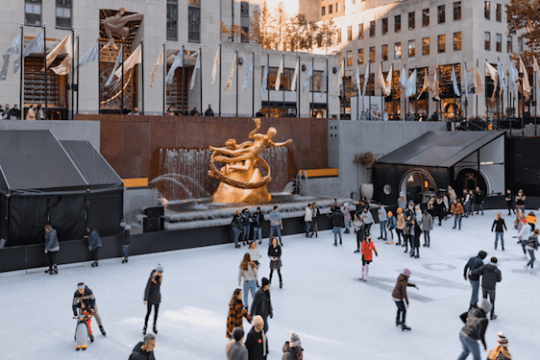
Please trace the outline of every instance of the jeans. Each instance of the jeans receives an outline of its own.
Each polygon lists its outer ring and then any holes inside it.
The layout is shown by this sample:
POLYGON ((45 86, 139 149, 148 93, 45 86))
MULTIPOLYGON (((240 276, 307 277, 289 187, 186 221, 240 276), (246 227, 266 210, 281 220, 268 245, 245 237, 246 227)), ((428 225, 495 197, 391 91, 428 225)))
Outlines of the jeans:
POLYGON ((423 231, 424 235, 424 240, 425 244, 427 241, 429 244, 430 240, 430 231, 423 231))
POLYGON ((407 312, 405 304, 403 300, 399 301, 395 301, 397 308, 398 308, 397 313, 397 317, 398 321, 400 317, 400 314, 402 318, 401 323, 401 324, 405 324, 406 316, 406 312, 407 312))
POLYGON ((480 211, 482 211, 483 214, 484 210, 483 203, 479 203, 481 204, 476 204, 476 209, 477 213, 480 211))
POLYGON ((125 258, 129 257, 128 256, 128 251, 129 245, 123 245, 123 253, 125 258))
POLYGON ((500 237, 501 245, 504 249, 504 232, 495 232, 496 237, 495 238, 495 249, 497 249, 498 241, 498 240, 500 237))
POLYGON ((337 243, 337 239, 339 235, 339 237, 340 243, 342 240, 341 227, 333 227, 333 230, 335 243, 337 243))
POLYGON ((251 228, 250 225, 244 225, 243 228, 243 239, 244 241, 248 241, 249 240, 250 228, 251 228))
POLYGON ((464 214, 467 215, 469 214, 469 207, 470 203, 469 202, 465 202, 467 203, 464 203, 464 214))
POLYGON ((311 227, 312 222, 310 221, 305 221, 306 233, 307 236, 310 233, 311 227))
POLYGON ((238 243, 239 238, 241 234, 241 230, 235 227, 232 228, 233 232, 233 238, 235 245, 235 247, 238 243))
POLYGON ((524 255, 527 255, 526 249, 526 245, 528 240, 526 239, 522 239, 522 244, 521 244, 524 255))
POLYGON ((267 334, 269 326, 268 327, 268 322, 267 320, 269 319, 265 318, 263 319, 264 321, 263 329, 265 334, 267 334))
POLYGON ((494 310, 495 306, 494 305, 495 301, 496 293, 495 289, 491 290, 484 288, 482 288, 483 298, 486 299, 488 298, 488 294, 489 296, 489 300, 491 303, 492 304, 491 315, 494 315, 494 310))
POLYGON ((535 257, 534 251, 536 250, 532 250, 528 249, 529 254, 530 256, 530 260, 527 264, 527 266, 531 265, 531 270, 534 267, 535 257))
POLYGON ((244 301, 244 305, 247 306, 248 306, 248 294, 251 290, 252 300, 257 289, 256 284, 256 280, 251 280, 249 281, 244 281, 243 289, 244 301))
POLYGON ((385 221, 381 221, 379 222, 380 228, 380 233, 382 238, 386 239, 387 235, 386 224, 387 223, 386 220, 385 221), (384 232, 384 237, 383 235, 384 232))
POLYGON ((470 305, 475 305, 478 303, 478 299, 480 282, 479 280, 473 280, 469 278, 469 282, 471 283, 472 289, 472 293, 470 303, 470 305))
POLYGON ((461 222, 462 216, 460 215, 455 215, 454 218, 455 219, 454 222, 454 227, 456 227, 459 222, 459 226, 461 226, 461 222))
POLYGON ((260 242, 262 239, 262 227, 254 227, 253 230, 253 236, 254 240, 257 240, 257 238, 260 242))
POLYGON ((271 240, 274 234, 277 234, 279 242, 281 243, 281 229, 280 225, 271 225, 270 229, 269 240, 271 240))
POLYGON ((370 235, 370 229, 372 225, 372 223, 368 223, 370 224, 365 224, 365 235, 366 237, 370 235))
POLYGON ((463 350, 462 352, 458 358, 458 360, 465 360, 471 352, 473 356, 473 360, 481 360, 480 349, 478 342, 461 332, 460 331, 459 338, 462 344, 463 350))
POLYGON ((351 220, 349 219, 350 220, 345 220, 345 227, 346 229, 350 229, 351 225, 351 220))

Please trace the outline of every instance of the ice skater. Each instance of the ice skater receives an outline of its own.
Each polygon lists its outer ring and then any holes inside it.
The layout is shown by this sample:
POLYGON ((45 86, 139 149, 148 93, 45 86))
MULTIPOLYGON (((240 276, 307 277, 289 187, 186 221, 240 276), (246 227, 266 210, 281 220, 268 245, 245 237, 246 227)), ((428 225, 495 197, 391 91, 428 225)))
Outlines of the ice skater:
POLYGON ((333 207, 333 211, 328 216, 332 222, 334 238, 334 246, 338 246, 337 242, 338 236, 340 245, 342 245, 342 235, 341 231, 344 225, 344 217, 339 207, 333 207))
POLYGON ((355 218, 353 222, 353 225, 355 229, 357 246, 357 250, 354 251, 354 253, 360 253, 361 245, 365 237, 364 226, 362 219, 358 214, 355 214, 355 218))
POLYGON ((439 196, 435 204, 435 214, 438 219, 438 226, 442 226, 442 220, 445 219, 446 207, 442 196, 439 196))
POLYGON ((84 237, 88 239, 88 244, 91 255, 94 260, 91 266, 95 267, 99 266, 99 251, 102 246, 102 242, 98 232, 96 228, 92 225, 88 225, 86 230, 88 234, 84 237))
POLYGON ((244 280, 243 286, 244 296, 244 303, 248 308, 248 297, 250 291, 253 298, 257 288, 257 282, 258 278, 257 265, 252 261, 249 253, 246 253, 239 267, 238 284, 242 287, 242 277, 244 280))
POLYGON ((377 239, 383 240, 387 240, 387 216, 385 208, 383 207, 381 203, 378 203, 378 215, 380 230, 380 235, 377 239))
POLYGON ((482 265, 481 267, 475 270, 470 271, 470 275, 482 275, 482 289, 483 299, 487 299, 489 294, 491 305, 491 314, 490 319, 494 321, 497 317, 494 312, 494 307, 496 291, 496 284, 502 281, 502 276, 501 272, 497 266, 498 259, 496 257, 492 257, 489 264, 482 265))
POLYGON ((140 342, 133 348, 132 353, 129 358, 129 360, 156 360, 154 355, 154 351, 156 340, 154 334, 146 334, 142 342, 140 342))
POLYGON ((516 212, 514 204, 514 197, 511 190, 509 189, 507 189, 505 200, 507 205, 508 212, 508 216, 512 216, 512 211, 515 216, 516 212))
POLYGON ((248 350, 249 356, 249 360, 266 360, 269 351, 268 344, 268 340, 266 335, 267 331, 267 324, 264 318, 260 316, 255 316, 253 322, 253 326, 247 335, 245 345, 248 350))
POLYGON ((244 330, 241 328, 235 328, 233 331, 233 339, 227 344, 226 349, 227 360, 248 360, 249 353, 242 341, 242 339, 244 336, 244 330))
POLYGON ((468 279, 471 284, 472 288, 472 293, 470 303, 469 310, 477 307, 479 291, 480 283, 479 279, 479 275, 473 275, 468 273, 472 270, 475 270, 479 268, 484 265, 483 260, 486 258, 487 254, 485 251, 479 251, 478 255, 470 258, 464 268, 464 278, 466 282, 468 279))
POLYGON ((245 317, 248 322, 251 323, 252 317, 249 315, 247 307, 248 306, 244 307, 244 303, 242 301, 242 289, 238 288, 234 290, 231 300, 229 304, 229 310, 227 318, 227 322, 226 337, 229 338, 233 337, 233 331, 238 328, 243 329, 243 318, 245 317))
POLYGON ((255 242, 258 238, 259 244, 262 244, 262 227, 265 220, 264 214, 261 211, 260 207, 257 207, 256 212, 252 215, 253 227, 253 238, 255 242))
POLYGON ((251 221, 251 216, 248 208, 243 209, 243 210, 241 214, 242 227, 243 235, 242 233, 243 245, 246 246, 249 242, 249 237, 251 228, 251 224, 250 219, 251 221))
POLYGON ((350 232, 351 224, 351 212, 349 208, 349 203, 347 202, 343 204, 342 209, 341 208, 344 217, 344 221, 345 229, 344 233, 347 234, 351 233, 350 232))
POLYGON ((362 219, 364 223, 365 230, 365 234, 366 236, 370 235, 370 231, 372 224, 373 226, 374 220, 372 214, 371 215, 369 204, 363 210, 361 214, 362 219))
POLYGON ((451 212, 453 216, 454 214, 454 225, 453 229, 455 229, 459 224, 459 230, 461 230, 461 226, 462 218, 464 211, 462 204, 460 199, 456 199, 456 200, 451 206, 451 212))
POLYGON ((299 360, 303 359, 303 352, 304 350, 301 345, 301 341, 299 336, 293 331, 290 335, 290 341, 286 341, 284 345, 282 350, 283 354, 282 360, 299 360))
POLYGON ((410 256, 412 257, 419 258, 420 241, 420 237, 422 233, 422 231, 420 225, 414 220, 412 220, 411 224, 410 233, 409 238, 410 236, 411 244, 411 251, 410 256))
POLYGON ((433 229, 433 218, 431 214, 426 210, 425 209, 424 214, 422 220, 422 225, 421 225, 424 236, 424 242, 423 246, 428 247, 430 247, 430 233, 433 229))
POLYGON ((503 251, 505 250, 504 245, 504 231, 508 231, 506 226, 505 221, 502 217, 502 216, 501 212, 498 212, 494 221, 492 225, 491 232, 495 231, 495 240, 494 247, 496 251, 498 244, 498 239, 500 238, 501 243, 501 247, 503 251))
POLYGON ((232 220, 231 223, 231 228, 233 232, 233 239, 235 246, 235 248, 239 248, 242 246, 238 243, 240 238, 242 234, 243 228, 241 214, 240 210, 236 210, 232 220))
POLYGON ((251 242, 248 248, 247 252, 250 256, 251 260, 256 264, 257 269, 259 268, 260 264, 259 259, 263 258, 262 257, 257 246, 257 244, 255 240, 251 242))
POLYGON ((313 217, 312 224, 315 235, 315 237, 318 237, 319 225, 319 221, 321 216, 320 211, 320 209, 315 202, 314 204, 313 202, 312 207, 313 213, 313 217))
POLYGON ((487 346, 485 340, 485 333, 489 322, 487 316, 491 309, 491 304, 485 299, 483 299, 479 307, 470 310, 460 315, 461 320, 466 324, 461 330, 459 334, 459 338, 462 344, 462 352, 458 358, 458 360, 465 360, 472 352, 473 360, 480 360, 480 349, 478 341, 482 342, 485 351, 487 352, 487 346))
POLYGON ((412 246, 413 248, 412 241, 412 236, 411 232, 413 231, 412 226, 412 219, 409 215, 406 220, 405 226, 403 230, 404 244, 402 245, 406 248, 404 252, 405 253, 409 252, 409 243, 411 246, 411 253, 412 251, 412 246))
POLYGON ((512 357, 508 349, 508 340, 502 332, 498 332, 498 338, 496 347, 490 352, 489 352, 487 360, 512 360, 512 357))
POLYGON ((531 274, 533 271, 534 266, 535 258, 536 260, 534 251, 538 250, 539 244, 538 237, 540 234, 540 230, 536 229, 533 236, 531 236, 527 242, 526 248, 529 253, 530 257, 530 259, 526 265, 525 264, 525 269, 527 269, 529 265, 531 268, 531 274))
POLYGON ((517 209, 522 211, 525 212, 525 203, 526 197, 522 189, 521 188, 518 192, 518 193, 515 198, 515 201, 517 209))
POLYGON ((518 239, 520 239, 522 248, 524 255, 524 259, 527 259, 526 245, 528 241, 532 234, 531 226, 527 222, 526 218, 522 218, 520 222, 521 227, 517 235, 518 239))
MULTIPOLYGON (((95 319, 103 336, 106 336, 106 333, 102 324, 100 316, 97 310, 96 301, 92 290, 87 287, 83 282, 77 284, 77 289, 74 294, 72 308, 74 316, 76 316, 79 308, 81 312, 85 310, 86 307, 91 308, 95 319)), ((89 338, 93 341, 93 335, 89 338)))
POLYGON ((304 219, 306 232, 305 236, 308 238, 313 236, 312 225, 313 219, 313 215, 312 204, 308 204, 306 208, 305 207, 305 212, 304 219))
POLYGON ((144 300, 144 305, 147 305, 147 312, 145 317, 145 321, 143 331, 143 335, 145 335, 147 331, 147 326, 150 315, 153 307, 154 307, 154 314, 153 331, 156 335, 158 333, 157 328, 157 322, 159 307, 161 300, 161 294, 160 289, 163 278, 163 267, 160 263, 158 266, 152 271, 148 280, 147 285, 145 289, 144 300))
POLYGON ((367 281, 368 276, 369 272, 369 265, 373 259, 373 252, 375 252, 375 255, 378 256, 375 246, 371 240, 371 235, 368 235, 362 243, 361 247, 362 259, 362 274, 361 281, 367 281))
POLYGON ((260 316, 263 321, 261 328, 264 328, 264 332, 267 333, 268 331, 268 323, 267 321, 268 317, 273 318, 273 309, 271 303, 270 293, 269 289, 270 287, 270 283, 269 279, 263 277, 261 283, 261 287, 257 291, 253 300, 252 306, 250 312, 251 317, 254 319, 254 326, 257 326, 256 315, 260 316))
POLYGON ((281 246, 277 244, 277 240, 274 236, 271 241, 271 245, 268 250, 268 255, 270 258, 270 270, 269 281, 271 282, 274 270, 276 270, 278 274, 280 283, 280 289, 283 285, 282 280, 281 270, 282 262, 281 258, 282 252, 281 246))
POLYGON ((51 227, 51 225, 46 225, 44 229, 45 231, 45 246, 44 253, 48 256, 49 269, 44 272, 51 275, 58 274, 57 260, 57 255, 60 248, 56 230, 51 227))
POLYGON ((127 224, 123 224, 123 231, 120 233, 120 237, 122 241, 123 250, 124 258, 121 263, 127 263, 128 261, 128 249, 131 243, 131 238, 130 234, 131 226, 127 224))
POLYGON ((402 331, 408 331, 412 329, 406 325, 406 310, 409 306, 409 302, 407 294, 407 287, 415 287, 418 291, 419 287, 414 284, 409 282, 408 280, 412 272, 408 269, 406 267, 399 276, 397 280, 396 285, 392 293, 392 297, 396 304, 397 308, 396 326, 401 325, 402 331))
MULTIPOLYGON (((404 216, 402 208, 398 208, 397 211, 397 221, 396 232, 398 239, 398 243, 397 241, 396 246, 402 245, 402 236, 405 243, 406 241, 405 236, 403 232, 406 226, 406 222, 404 216)), ((406 245, 404 244, 403 244, 404 247, 406 245)))
POLYGON ((283 246, 281 235, 281 231, 283 230, 283 225, 282 218, 277 205, 275 205, 272 212, 271 212, 269 216, 270 224, 270 230, 269 239, 272 239, 275 233, 278 236, 280 245, 283 246))
POLYGON ((394 229, 396 229, 397 223, 396 218, 391 211, 389 211, 387 217, 387 229, 391 236, 391 239, 388 239, 386 243, 389 244, 393 244, 394 237, 393 232, 394 229))

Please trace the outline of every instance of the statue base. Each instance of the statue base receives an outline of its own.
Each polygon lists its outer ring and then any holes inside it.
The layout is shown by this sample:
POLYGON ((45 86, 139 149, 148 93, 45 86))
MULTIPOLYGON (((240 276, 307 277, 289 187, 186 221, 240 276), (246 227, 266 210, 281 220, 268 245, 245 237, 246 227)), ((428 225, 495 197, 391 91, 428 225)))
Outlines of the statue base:
MULTIPOLYGON (((262 204, 270 202, 271 196, 266 186, 264 186, 254 189, 243 189, 234 187, 221 182, 216 191, 212 196, 212 201, 215 203, 254 203, 262 204)), ((242 181, 249 182, 257 182, 264 178, 258 169, 253 170, 255 171, 240 171, 236 170, 232 173, 227 175, 231 178, 242 181), (251 176, 248 175, 251 172, 251 176)))

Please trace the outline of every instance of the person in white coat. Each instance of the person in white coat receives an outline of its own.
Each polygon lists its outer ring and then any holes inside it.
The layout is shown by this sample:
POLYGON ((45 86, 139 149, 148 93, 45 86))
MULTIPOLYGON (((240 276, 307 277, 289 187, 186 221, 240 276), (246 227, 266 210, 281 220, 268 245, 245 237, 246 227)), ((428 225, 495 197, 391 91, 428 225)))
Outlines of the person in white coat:
POLYGON ((363 211, 360 216, 364 224, 364 236, 366 237, 370 235, 370 229, 374 222, 373 216, 369 210, 369 206, 367 206, 363 211))
POLYGON ((305 214, 304 218, 306 231, 306 237, 312 237, 314 233, 312 229, 313 215, 313 213, 312 204, 308 204, 306 208, 305 209, 305 214))

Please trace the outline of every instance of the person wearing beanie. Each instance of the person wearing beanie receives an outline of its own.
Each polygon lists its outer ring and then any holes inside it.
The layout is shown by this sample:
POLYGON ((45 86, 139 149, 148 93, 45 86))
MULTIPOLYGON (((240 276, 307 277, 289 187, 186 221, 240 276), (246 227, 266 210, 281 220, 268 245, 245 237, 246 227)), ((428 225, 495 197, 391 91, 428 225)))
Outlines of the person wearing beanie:
POLYGON ((482 342, 485 351, 487 351, 487 346, 485 340, 485 333, 489 322, 487 318, 487 313, 489 313, 491 309, 491 304, 485 299, 483 299, 478 308, 475 308, 461 314, 460 317, 465 325, 460 331, 459 338, 462 344, 462 352, 458 358, 458 360, 465 360, 472 353, 474 360, 480 360, 480 349, 478 341, 482 342))
POLYGON ((501 331, 500 333, 499 331, 498 337, 497 344, 495 348, 490 352, 487 359, 490 360, 510 360, 513 358, 512 357, 508 349, 508 340, 501 331))
POLYGON ((404 196, 403 192, 400 192, 399 197, 397 201, 398 207, 398 209, 405 210, 407 206, 407 202, 404 196))
POLYGON ((282 360, 298 360, 303 359, 303 349, 301 345, 301 341, 299 336, 293 331, 290 335, 290 341, 286 341, 283 347, 283 355, 282 360))
POLYGON ((403 240, 406 241, 405 238, 405 234, 404 236, 403 231, 406 225, 405 219, 402 208, 398 208, 397 213, 397 219, 396 232, 398 239, 398 243, 397 241, 396 246, 402 245, 402 237, 403 235, 403 240))
MULTIPOLYGON (((478 255, 470 258, 464 268, 464 278, 467 282, 467 277, 470 270, 475 270, 479 268, 484 265, 483 260, 486 258, 487 254, 485 251, 479 251, 478 255)), ((468 279, 471 284, 472 288, 472 293, 471 297, 469 310, 477 307, 478 300, 479 286, 480 284, 479 279, 479 275, 469 275, 468 279)))
POLYGON ((244 332, 242 328, 235 328, 233 331, 233 339, 227 344, 226 349, 227 360, 249 360, 249 354, 248 350, 242 342, 242 339, 244 335, 244 332))
POLYGON ((393 239, 394 239, 393 235, 393 231, 396 227, 397 226, 397 222, 396 218, 390 210, 387 215, 387 229, 391 236, 391 241, 390 239, 385 243, 389 244, 393 244, 393 239))
POLYGON ((156 340, 154 334, 148 334, 144 336, 143 341, 138 343, 134 348, 130 357, 129 356, 129 360, 155 360, 154 351, 156 340))
POLYGON ((153 307, 154 307, 154 314, 153 331, 156 335, 158 332, 156 326, 157 322, 159 307, 161 300, 161 296, 160 289, 163 277, 163 266, 160 263, 151 273, 146 286, 144 296, 144 305, 147 305, 147 313, 145 317, 145 321, 143 330, 143 334, 146 334, 148 321, 153 307))
POLYGON ((425 209, 424 214, 422 220, 422 229, 424 236, 424 242, 423 246, 428 247, 430 247, 430 233, 433 229, 433 218, 431 214, 426 210, 425 209))
POLYGON ((244 307, 244 303, 242 301, 242 291, 239 287, 233 291, 233 294, 231 300, 229 304, 229 310, 227 318, 227 324, 226 337, 229 338, 234 337, 234 331, 243 328, 243 318, 245 317, 250 324, 252 319, 252 317, 248 313, 247 307, 244 307))
POLYGON ((361 244, 363 241, 365 236, 364 225, 363 221, 360 215, 358 214, 354 214, 354 218, 353 225, 355 230, 356 236, 357 250, 354 251, 354 253, 360 253, 361 244))
POLYGON ((266 334, 268 331, 268 317, 273 318, 273 311, 271 303, 269 287, 270 287, 270 282, 267 278, 263 277, 261 281, 261 287, 257 291, 254 296, 250 312, 251 317, 254 318, 257 316, 261 317, 263 321, 264 331, 266 334))
POLYGON ((368 235, 361 245, 362 261, 362 274, 361 281, 367 281, 369 270, 369 263, 371 263, 373 259, 373 252, 375 252, 375 255, 378 256, 375 246, 371 240, 371 235, 368 235))
POLYGON ((253 322, 253 326, 247 335, 245 345, 248 351, 248 360, 266 360, 267 356, 269 352, 268 344, 268 340, 264 328, 266 323, 262 316, 255 316, 253 322))
POLYGON ((528 240, 532 236, 532 232, 531 225, 528 223, 526 218, 524 218, 520 220, 521 226, 521 228, 518 233, 517 236, 521 241, 522 248, 524 255, 524 259, 527 259, 526 245, 528 240))
POLYGON ((407 308, 409 307, 409 302, 407 294, 407 287, 414 287, 418 290, 418 286, 408 281, 408 280, 412 272, 408 269, 406 267, 399 276, 397 280, 396 285, 392 293, 392 297, 396 304, 397 308, 396 326, 401 325, 402 331, 410 330, 412 329, 405 324, 407 308))
POLYGON ((495 250, 497 249, 498 241, 499 237, 501 241, 501 247, 503 251, 505 250, 504 245, 504 231, 508 231, 506 226, 505 221, 502 217, 502 213, 500 212, 496 214, 496 218, 493 223, 492 226, 491 231, 493 232, 495 228, 495 247, 494 245, 495 250))
MULTIPOLYGON (((74 294, 72 308, 74 316, 78 316, 77 312, 80 311, 81 313, 89 308, 93 314, 96 321, 103 336, 106 336, 106 333, 102 324, 101 318, 97 309, 96 302, 94 295, 91 289, 87 287, 84 283, 80 282, 77 286, 77 289, 74 294)), ((90 339, 93 343, 93 336, 90 336, 90 339)))
POLYGON ((475 276, 482 275, 482 289, 483 299, 487 299, 488 295, 491 302, 491 315, 490 319, 494 321, 497 317, 494 312, 494 308, 496 283, 501 282, 502 280, 502 275, 500 270, 498 269, 497 264, 498 261, 496 257, 492 257, 489 264, 482 265, 482 266, 475 270, 469 271, 469 275, 473 275, 475 276))

